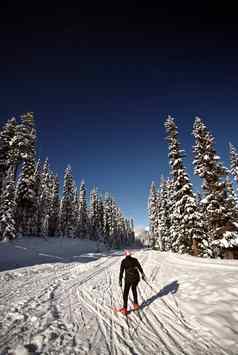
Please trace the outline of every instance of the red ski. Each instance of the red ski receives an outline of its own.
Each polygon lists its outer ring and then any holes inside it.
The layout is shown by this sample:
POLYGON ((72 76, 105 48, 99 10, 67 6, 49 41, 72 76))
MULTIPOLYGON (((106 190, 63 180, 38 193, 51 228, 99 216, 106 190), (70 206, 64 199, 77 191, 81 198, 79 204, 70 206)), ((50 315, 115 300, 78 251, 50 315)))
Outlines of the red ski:
POLYGON ((124 309, 126 308, 120 308, 114 307, 113 310, 115 312, 122 313, 122 314, 126 315, 130 312, 127 310, 124 309))
POLYGON ((114 307, 113 310, 115 312, 119 312, 125 315, 126 315, 132 312, 137 311, 141 308, 140 307, 133 309, 135 308, 129 308, 126 312, 124 308, 120 308, 114 307))

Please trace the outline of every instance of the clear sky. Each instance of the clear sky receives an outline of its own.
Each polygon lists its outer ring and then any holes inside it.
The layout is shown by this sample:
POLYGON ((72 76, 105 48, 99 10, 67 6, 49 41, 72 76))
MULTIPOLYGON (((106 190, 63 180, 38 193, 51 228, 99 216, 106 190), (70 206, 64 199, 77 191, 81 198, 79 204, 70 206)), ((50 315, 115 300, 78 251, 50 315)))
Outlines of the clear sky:
MULTIPOLYGON (((231 8, 209 6, 200 2, 192 3, 191 7, 180 4, 151 9, 133 6, 125 8, 113 4, 113 8, 104 7, 100 2, 100 7, 63 7, 53 2, 47 5, 32 3, 32 8, 6 1, 0 10, 0 95, 1 99, 0 118, 1 125, 11 116, 17 116, 26 111, 34 111, 38 133, 38 155, 42 160, 48 155, 51 166, 62 179, 65 166, 70 162, 77 184, 83 177, 89 190, 95 183, 101 191, 108 191, 113 194, 126 216, 135 218, 135 225, 147 225, 147 202, 149 186, 152 180, 159 182, 161 174, 168 176, 167 144, 165 140, 164 119, 169 114, 175 117, 179 129, 181 143, 187 154, 186 165, 191 175, 192 127, 195 115, 201 116, 216 138, 217 151, 228 164, 228 140, 238 147, 238 99, 238 29, 236 11, 231 8)), ((199 189, 199 179, 194 179, 194 190, 199 189)))

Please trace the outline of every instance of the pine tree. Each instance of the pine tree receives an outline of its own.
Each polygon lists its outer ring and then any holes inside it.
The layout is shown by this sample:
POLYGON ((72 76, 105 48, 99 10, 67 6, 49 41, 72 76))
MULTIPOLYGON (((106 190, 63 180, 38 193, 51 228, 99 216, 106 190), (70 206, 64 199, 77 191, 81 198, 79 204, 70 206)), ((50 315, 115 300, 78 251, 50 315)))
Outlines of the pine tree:
POLYGON ((114 198, 112 198, 111 203, 111 207, 110 224, 111 229, 110 233, 110 237, 112 244, 113 247, 116 247, 117 245, 117 206, 116 202, 114 198))
POLYGON ((211 241, 208 236, 209 235, 208 230, 208 220, 205 206, 203 202, 203 195, 201 192, 197 192, 196 195, 196 201, 197 207, 201 216, 200 225, 201 223, 201 228, 205 237, 203 238, 199 247, 200 251, 200 256, 207 257, 212 257, 213 254, 212 249, 211 241))
POLYGON ((210 240, 213 244, 217 245, 214 241, 221 238, 218 231, 233 220, 235 212, 228 199, 227 198, 226 184, 224 178, 227 174, 227 170, 222 163, 214 148, 214 142, 216 141, 200 118, 196 118, 194 124, 193 134, 195 138, 195 144, 193 148, 194 156, 194 172, 203 179, 203 185, 204 197, 202 201, 207 216, 208 226, 207 228, 210 240))
MULTIPOLYGON (((234 190, 233 185, 231 180, 230 175, 228 175, 225 180, 225 185, 226 189, 227 197, 228 198, 230 202, 229 202, 232 209, 233 211, 233 208, 237 208, 238 205, 237 196, 234 190)), ((236 215, 235 220, 237 217, 236 215)))
POLYGON ((16 133, 16 126, 17 124, 15 118, 10 118, 0 132, 0 192, 1 194, 3 183, 4 185, 4 180, 6 177, 7 172, 10 166, 13 162, 13 160, 12 143, 16 133))
POLYGON ((172 179, 168 178, 165 182, 165 189, 167 197, 167 204, 168 218, 167 223, 168 231, 169 232, 162 235, 165 252, 166 251, 172 250, 173 240, 173 236, 175 236, 176 235, 172 221, 172 216, 174 209, 174 187, 172 179))
MULTIPOLYGON (((16 191, 16 195, 17 211, 16 216, 17 230, 23 235, 31 235, 32 233, 33 224, 34 216, 37 210, 36 200, 35 185, 35 175, 34 177, 35 169, 35 162, 31 160, 26 160, 23 164, 21 172, 19 178, 17 182, 16 191)), ((15 176, 15 170, 14 173, 15 176)))
POLYGON ((115 202, 115 229, 114 242, 115 246, 119 247, 123 245, 129 244, 130 240, 131 238, 132 240, 132 231, 128 231, 131 232, 127 234, 125 230, 125 224, 123 215, 121 210, 117 205, 115 202))
POLYGON ((0 212, 0 240, 12 240, 16 238, 15 212, 16 207, 15 200, 15 183, 13 169, 9 167, 7 175, 4 181, 4 187, 3 192, 0 199, 1 203, 0 212))
POLYGON ((84 239, 88 237, 89 231, 89 222, 87 209, 86 190, 85 182, 83 180, 80 185, 79 194, 79 201, 78 220, 77 225, 78 231, 77 233, 81 239, 84 239))
POLYGON ((114 228, 112 238, 113 243, 113 247, 118 248, 121 244, 121 236, 119 228, 120 227, 120 223, 121 213, 116 203, 114 203, 113 210, 114 228))
POLYGON ((99 196, 98 203, 98 226, 99 238, 100 242, 104 242, 104 206, 103 197, 101 196, 99 196))
POLYGON ((118 213, 117 206, 115 201, 110 194, 105 195, 104 206, 104 235, 104 240, 110 247, 114 247, 117 246, 118 242, 117 237, 118 230, 117 229, 117 217, 118 213))
POLYGON ((39 227, 40 209, 40 205, 39 205, 41 193, 41 180, 42 174, 40 160, 38 160, 38 161, 35 168, 34 175, 34 181, 35 201, 34 203, 35 207, 35 212, 32 218, 32 235, 37 236, 39 231, 39 227))
POLYGON ((72 175, 71 167, 69 166, 68 166, 65 171, 64 178, 64 188, 60 211, 60 217, 61 233, 63 236, 70 237, 74 237, 75 230, 74 219, 75 216, 74 211, 74 183, 72 175))
POLYGON ((128 245, 129 243, 129 238, 128 238, 129 236, 127 232, 126 227, 125 219, 122 214, 119 222, 119 226, 121 238, 121 245, 128 245))
POLYGON ((158 232, 159 234, 158 227, 158 222, 159 204, 158 195, 156 186, 154 182, 152 182, 149 192, 148 208, 149 220, 149 226, 150 234, 151 246, 154 247, 158 238, 158 232))
POLYGON ((98 236, 99 223, 98 208, 98 196, 96 187, 94 187, 90 194, 90 239, 95 240, 97 240, 98 236))
POLYGON ((178 138, 177 128, 173 118, 169 116, 165 122, 165 126, 167 133, 167 137, 169 149, 170 172, 173 180, 173 201, 172 222, 174 231, 172 249, 177 252, 186 252, 191 253, 193 248, 193 252, 197 255, 198 243, 199 245, 204 236, 200 224, 201 217, 197 208, 195 197, 192 190, 192 185, 183 164, 182 159, 184 155, 183 150, 181 150, 178 138))
POLYGON ((126 244, 129 244, 130 240, 131 230, 130 220, 126 218, 125 221, 126 237, 126 244))
POLYGON ((59 180, 57 175, 53 175, 55 176, 52 176, 52 195, 51 210, 49 218, 49 226, 48 224, 49 230, 49 235, 52 236, 58 236, 60 232, 59 217, 60 211, 60 207, 59 188, 59 180))
POLYGON ((111 228, 111 207, 112 203, 111 200, 111 196, 108 194, 106 194, 103 201, 104 205, 104 209, 103 207, 104 213, 104 217, 103 215, 104 221, 104 227, 103 231, 104 237, 104 242, 109 245, 111 241, 110 242, 111 228))
POLYGON ((38 213, 39 222, 38 226, 39 230, 38 231, 38 235, 43 237, 46 238, 49 234, 49 221, 51 212, 52 200, 52 193, 53 177, 51 172, 49 166, 48 158, 47 157, 44 163, 41 175, 41 180, 40 193, 38 205, 39 209, 39 215, 38 213))
POLYGON ((216 247, 225 249, 228 248, 238 247, 238 237, 237 224, 238 214, 237 201, 237 197, 235 193, 230 179, 227 175, 225 182, 225 189, 227 217, 229 218, 229 220, 224 226, 217 230, 222 236, 221 238, 214 241, 213 242, 213 246, 216 247))
POLYGON ((238 154, 237 150, 233 144, 229 143, 229 148, 230 166, 230 172, 232 176, 233 176, 235 180, 237 185, 237 190, 238 188, 238 154))
POLYGON ((161 250, 162 245, 161 242, 161 228, 160 230, 161 223, 160 219, 161 215, 161 194, 159 189, 157 192, 157 207, 156 216, 157 214, 156 223, 156 231, 157 231, 155 240, 154 241, 154 248, 158 250, 161 250))
POLYGON ((22 115, 21 118, 21 123, 17 128, 17 132, 20 136, 19 149, 20 156, 23 161, 30 160, 35 160, 36 156, 36 132, 34 120, 34 116, 32 112, 28 112, 28 113, 22 115))
POLYGON ((34 116, 32 112, 25 113, 21 117, 21 122, 16 127, 14 138, 11 141, 11 163, 14 167, 15 175, 16 177, 18 168, 22 163, 29 161, 36 161, 36 132, 34 120, 34 116))
POLYGON ((21 116, 21 123, 16 126, 15 135, 11 140, 11 146, 10 163, 13 169, 15 178, 16 177, 17 169, 20 163, 23 161, 22 169, 17 184, 16 193, 17 211, 16 216, 17 230, 18 230, 25 235, 29 235, 33 233, 34 229, 34 218, 37 208, 35 188, 35 175, 34 177, 36 162, 36 131, 34 125, 33 113, 27 113, 21 116))
POLYGON ((130 220, 130 242, 131 244, 134 243, 135 239, 135 231, 134 224, 134 220, 132 217, 130 220))
POLYGON ((170 223, 169 204, 168 185, 166 181, 162 178, 161 177, 160 190, 160 204, 158 220, 159 220, 159 249, 162 251, 168 250, 171 248, 168 245, 170 238, 170 223))
POLYGON ((78 232, 78 228, 79 210, 79 196, 77 186, 75 181, 73 179, 73 192, 74 190, 73 196, 74 194, 73 201, 73 222, 74 230, 73 234, 74 238, 79 238, 78 232))

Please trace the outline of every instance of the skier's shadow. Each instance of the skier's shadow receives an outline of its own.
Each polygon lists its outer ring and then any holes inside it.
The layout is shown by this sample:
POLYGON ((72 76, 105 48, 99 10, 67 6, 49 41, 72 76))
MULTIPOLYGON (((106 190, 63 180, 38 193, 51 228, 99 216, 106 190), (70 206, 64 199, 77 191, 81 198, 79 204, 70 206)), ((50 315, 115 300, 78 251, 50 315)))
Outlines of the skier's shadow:
POLYGON ((157 293, 150 298, 146 300, 144 300, 140 307, 140 309, 142 309, 148 306, 157 299, 162 297, 170 293, 173 294, 175 294, 177 291, 179 287, 179 284, 177 280, 174 281, 164 287, 157 293))

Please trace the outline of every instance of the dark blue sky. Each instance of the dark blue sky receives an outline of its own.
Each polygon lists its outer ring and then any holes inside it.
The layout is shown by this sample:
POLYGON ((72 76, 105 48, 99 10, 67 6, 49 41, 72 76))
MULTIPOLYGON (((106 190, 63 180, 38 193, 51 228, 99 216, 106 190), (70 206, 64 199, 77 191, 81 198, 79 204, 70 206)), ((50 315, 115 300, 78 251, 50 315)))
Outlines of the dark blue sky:
MULTIPOLYGON (((150 9, 133 6, 125 8, 92 7, 66 8, 52 2, 47 7, 36 5, 32 8, 5 2, 1 9, 0 34, 0 95, 1 99, 0 114, 0 125, 13 115, 17 116, 26 111, 34 111, 38 133, 38 154, 43 159, 48 156, 52 167, 62 178, 64 168, 70 162, 77 184, 83 177, 89 189, 95 184, 103 191, 112 192, 125 214, 135 218, 136 225, 146 225, 148 188, 152 180, 158 182, 161 174, 168 175, 167 147, 163 122, 168 113, 175 117, 180 133, 181 142, 187 154, 186 164, 191 175, 191 152, 193 140, 191 134, 194 117, 198 115, 202 117, 216 138, 217 151, 228 164, 227 144, 229 140, 238 147, 237 124, 238 108, 237 102, 238 84, 238 30, 236 12, 231 8, 203 5, 189 7, 182 4, 150 9)), ((199 189, 199 179, 194 179, 194 189, 199 189)))

